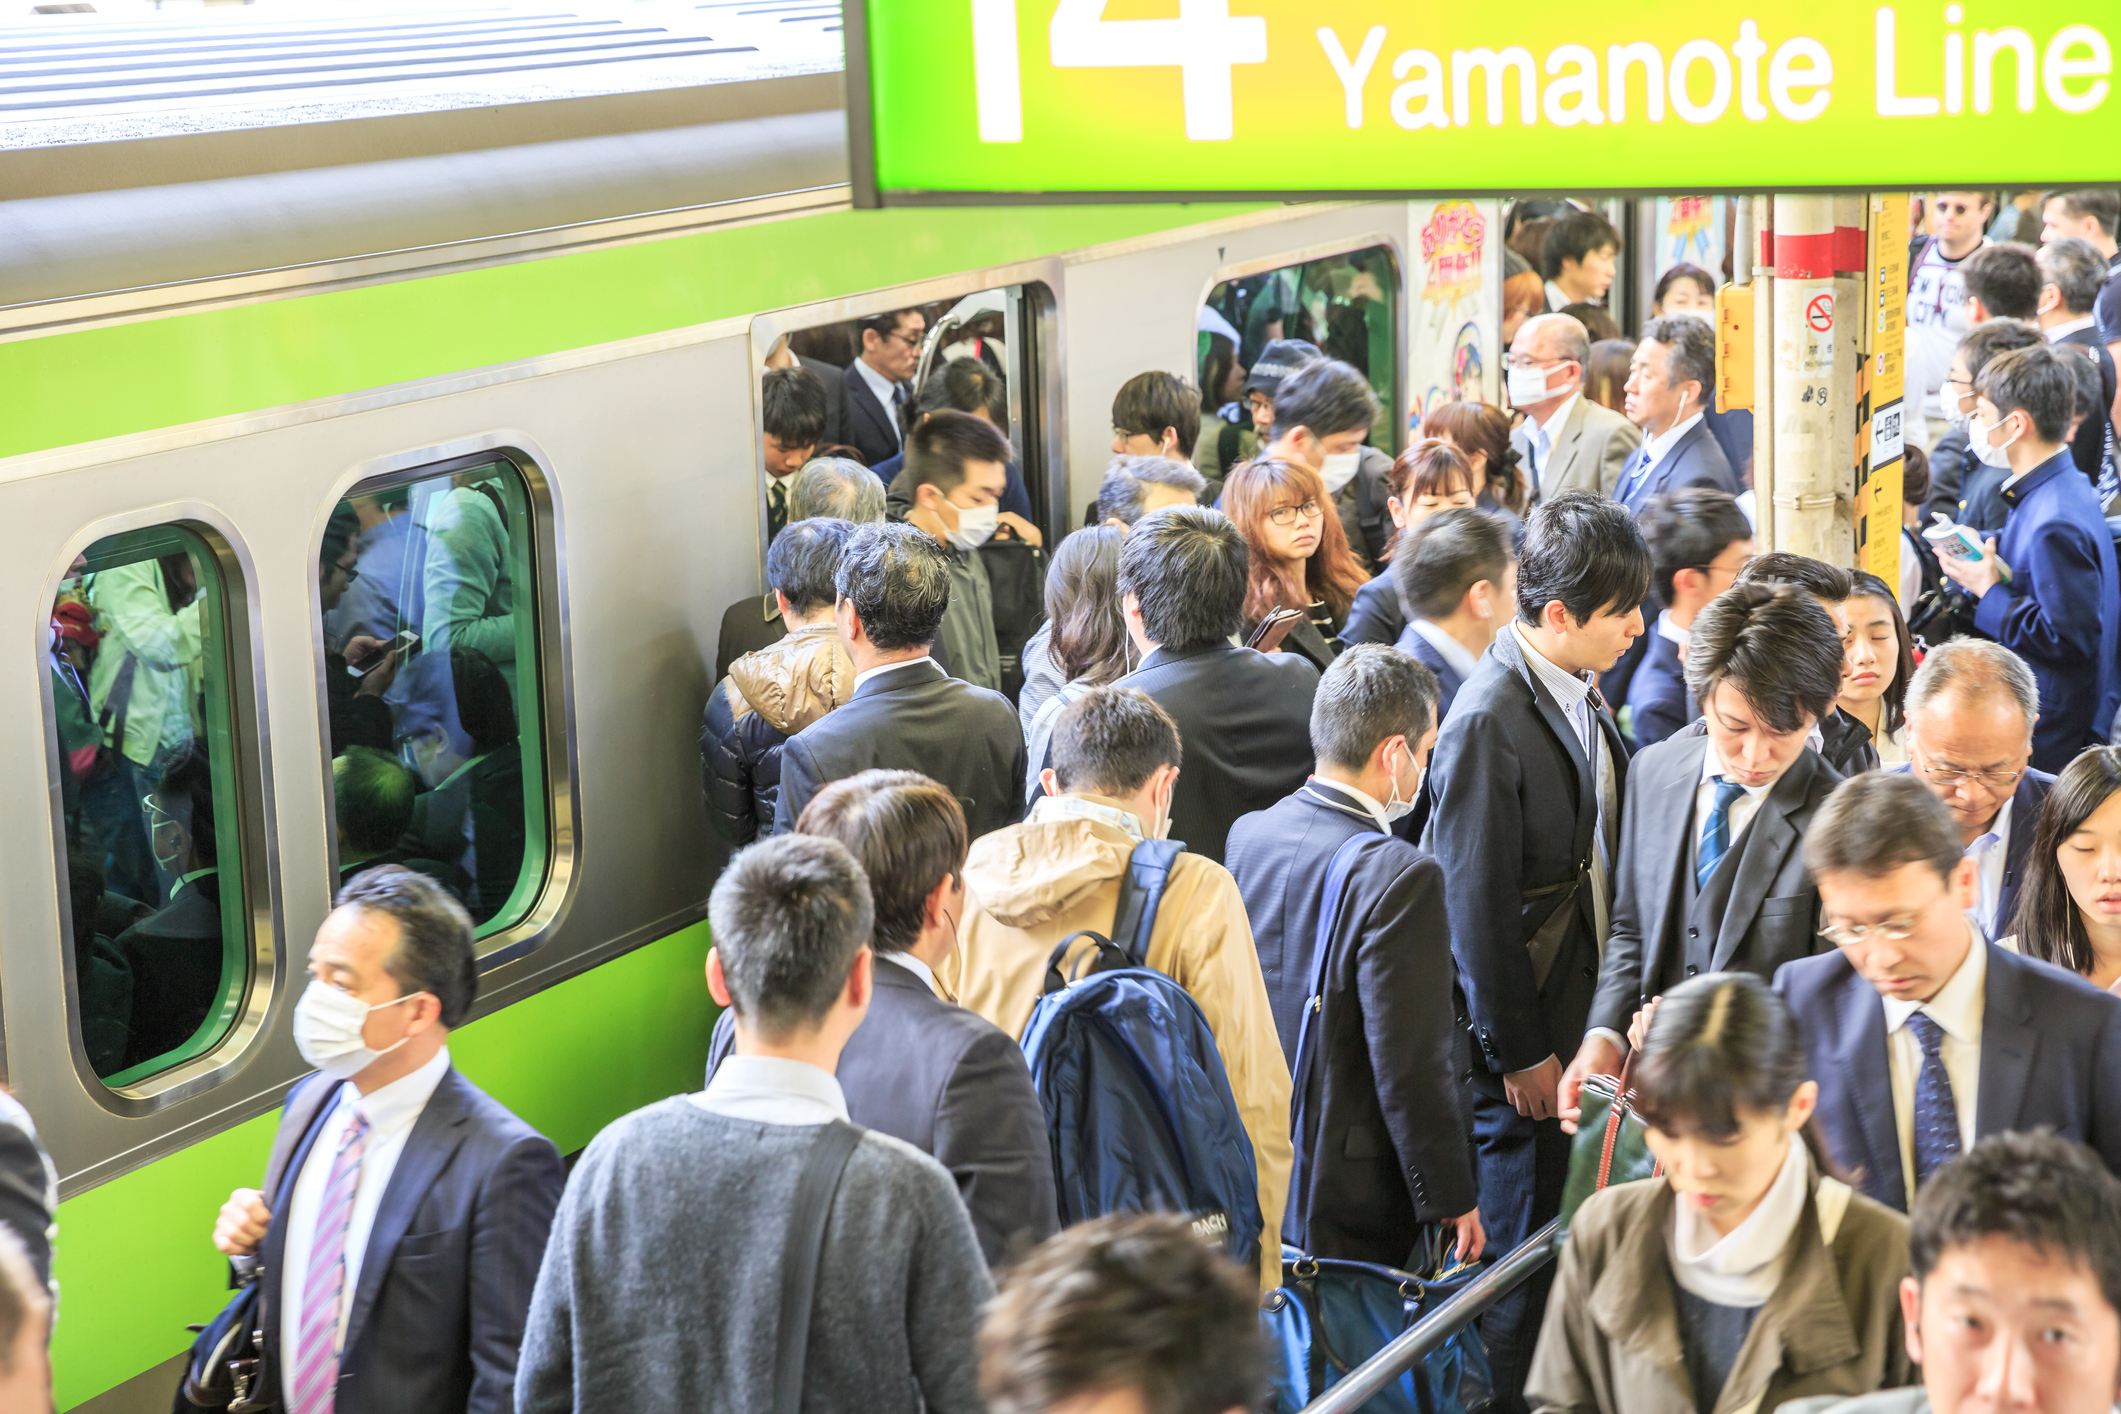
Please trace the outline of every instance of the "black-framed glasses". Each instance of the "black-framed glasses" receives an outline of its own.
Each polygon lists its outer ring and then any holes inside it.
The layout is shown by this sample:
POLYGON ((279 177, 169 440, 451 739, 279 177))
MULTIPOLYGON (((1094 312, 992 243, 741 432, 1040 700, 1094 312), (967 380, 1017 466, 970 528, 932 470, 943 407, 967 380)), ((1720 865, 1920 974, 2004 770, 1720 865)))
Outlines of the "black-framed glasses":
POLYGON ((1308 500, 1298 506, 1280 506, 1268 513, 1268 520, 1277 527, 1290 527, 1300 519, 1307 520, 1319 519, 1322 515, 1321 507, 1316 500, 1308 500))

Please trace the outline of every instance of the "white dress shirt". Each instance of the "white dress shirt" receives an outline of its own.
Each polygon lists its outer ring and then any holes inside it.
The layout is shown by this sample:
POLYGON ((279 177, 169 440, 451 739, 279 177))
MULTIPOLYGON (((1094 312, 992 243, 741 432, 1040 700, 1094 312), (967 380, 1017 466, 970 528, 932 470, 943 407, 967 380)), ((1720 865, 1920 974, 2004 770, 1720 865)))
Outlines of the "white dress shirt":
POLYGON ((903 440, 897 419, 899 386, 871 367, 866 360, 858 357, 853 365, 883 408, 896 444, 902 445, 903 440))
POLYGON ((1596 939, 1601 961, 1604 956, 1610 920, 1608 836, 1616 827, 1613 799, 1614 765, 1588 700, 1594 684, 1587 679, 1563 670, 1544 657, 1525 636, 1519 624, 1511 624, 1527 663, 1576 729, 1587 758, 1594 763, 1600 828, 1594 832, 1594 847, 1590 870, 1594 896, 1596 939))
POLYGON ((688 1095, 688 1100, 706 1112, 740 1120, 791 1126, 818 1125, 849 1118, 842 1089, 833 1074, 807 1062, 784 1058, 731 1054, 722 1061, 704 1091, 688 1095))
POLYGON ((1382 803, 1357 787, 1318 775, 1312 775, 1307 783, 1314 788, 1322 787, 1342 795, 1357 804, 1384 833, 1391 833, 1391 823, 1386 814, 1382 803))
POLYGON ((1660 612, 1655 622, 1655 631, 1659 636, 1676 645, 1679 649, 1682 666, 1690 644, 1691 638, 1690 629, 1678 626, 1672 619, 1670 611, 1667 609, 1660 612))
MULTIPOLYGON (((1703 767, 1694 799, 1689 868, 1697 868, 1714 804, 1717 783, 1723 775, 1724 766, 1713 740, 1708 740, 1703 757, 1703 767)), ((1773 789, 1774 781, 1762 786, 1745 786, 1743 794, 1731 802, 1728 813, 1727 834, 1727 853, 1735 853, 1741 845, 1746 830, 1764 798, 1773 789)))
POLYGON ((868 681, 892 672, 934 662, 932 655, 924 654, 916 657, 880 665, 856 673, 850 693, 850 697, 868 681))
POLYGON ((1558 312, 1576 302, 1554 281, 1550 279, 1545 282, 1545 293, 1550 312, 1558 312))
POLYGON ((1535 501, 1540 493, 1558 433, 1582 395, 1580 387, 1578 391, 1568 396, 1546 420, 1529 419, 1527 430, 1527 441, 1533 453, 1531 468, 1533 483, 1531 488, 1535 501))
POLYGON ((1463 679, 1469 678, 1477 667, 1478 658, 1455 638, 1434 623, 1419 617, 1409 620, 1409 626, 1435 649, 1449 667, 1463 679))
POLYGON ((1703 414, 1698 412, 1672 425, 1664 432, 1648 439, 1644 444, 1645 460, 1641 471, 1645 474, 1663 460, 1673 446, 1697 424, 1703 420, 1703 414))
POLYGON ((337 1103, 323 1122, 296 1181, 286 1215, 286 1240, 281 1261, 281 1340, 283 1378, 292 1378, 292 1360, 300 1348, 300 1323, 305 1301, 304 1285, 323 1198, 340 1145, 357 1112, 369 1122, 344 1248, 344 1281, 341 1289, 335 1350, 343 1351, 351 1310, 370 1235, 383 1196, 414 1125, 451 1065, 446 1045, 423 1066, 363 1097, 351 1081, 341 1083, 337 1103))
POLYGON ((1911 1200, 1915 1190, 1913 1119, 1916 1084, 1923 1060, 1920 1042, 1906 1022, 1917 1010, 1928 1014, 1945 1033, 1939 1055, 1951 1084, 1963 1150, 1972 1148, 1975 1135, 1986 976, 1986 948, 1982 937, 1969 925, 1970 946, 1965 960, 1931 1000, 1922 1004, 1881 997, 1887 1029, 1890 1081, 1906 1188, 1911 1200))
POLYGON ((2013 798, 2007 798, 1986 832, 1976 838, 1964 851, 1965 856, 1977 860, 1979 897, 1976 909, 1970 911, 1970 917, 1986 937, 1996 937, 1998 928, 2009 921, 1997 917, 2010 836, 2013 798))

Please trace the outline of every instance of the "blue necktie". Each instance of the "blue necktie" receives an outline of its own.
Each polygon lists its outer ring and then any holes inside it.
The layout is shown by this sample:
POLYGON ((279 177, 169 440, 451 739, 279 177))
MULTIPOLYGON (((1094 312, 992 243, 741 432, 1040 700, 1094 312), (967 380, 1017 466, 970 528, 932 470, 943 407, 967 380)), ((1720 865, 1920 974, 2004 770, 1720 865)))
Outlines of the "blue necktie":
POLYGON ((1624 502, 1633 495, 1637 482, 1649 461, 1646 443, 1631 453, 1625 464, 1620 499, 1624 502))
POLYGON ((1731 805, 1744 793, 1744 786, 1725 780, 1719 776, 1716 780, 1716 791, 1712 808, 1700 845, 1697 867, 1697 888, 1705 889, 1718 864, 1729 848, 1729 814, 1731 805))
POLYGON ((1917 1012, 1910 1016, 1906 1024, 1913 1030, 1921 1048, 1923 1057, 1914 1092, 1913 1141, 1916 1186, 1920 1187, 1938 1169, 1961 1155, 1961 1132, 1952 1084, 1939 1054, 1944 1034, 1938 1023, 1925 1013, 1917 1012))

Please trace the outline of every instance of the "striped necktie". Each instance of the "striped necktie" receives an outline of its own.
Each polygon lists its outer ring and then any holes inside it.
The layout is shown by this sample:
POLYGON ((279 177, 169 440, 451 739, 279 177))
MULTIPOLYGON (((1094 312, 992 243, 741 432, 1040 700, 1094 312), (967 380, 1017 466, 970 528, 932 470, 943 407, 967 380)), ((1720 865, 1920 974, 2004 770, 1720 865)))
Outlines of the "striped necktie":
POLYGON ((1922 1059, 1915 1088, 1912 1128, 1916 1187, 1920 1188, 1937 1170, 1961 1155, 1962 1140, 1954 1091, 1940 1054, 1944 1033, 1940 1025, 1926 1013, 1916 1012, 1906 1020, 1921 1047, 1922 1059))
POLYGON ((345 1247, 363 1158, 368 1121, 356 1110, 335 1156, 323 1197, 307 1265, 292 1378, 284 1385, 288 1414, 332 1414, 340 1353, 336 1348, 345 1277, 345 1247))

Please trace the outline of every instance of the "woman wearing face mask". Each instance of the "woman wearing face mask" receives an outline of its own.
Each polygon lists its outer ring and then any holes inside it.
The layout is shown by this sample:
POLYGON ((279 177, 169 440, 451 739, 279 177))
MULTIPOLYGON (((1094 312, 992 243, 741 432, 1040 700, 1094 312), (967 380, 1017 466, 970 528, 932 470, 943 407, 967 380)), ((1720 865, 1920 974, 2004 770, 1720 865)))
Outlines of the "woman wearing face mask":
POLYGON ((1688 1414, 1771 1409, 1811 1395, 1853 1396, 1910 1383, 1898 1288, 1908 1269, 1907 1220, 1834 1178, 1810 1122, 1818 1099, 1795 1022, 1779 995, 1751 974, 1718 973, 1690 979, 1657 1003, 1630 1075, 1661 1176, 1608 1188, 1583 1203, 1568 1232, 1526 1392, 1532 1409, 1628 1414, 1688 1414))
POLYGON ((1850 628, 1842 690, 1836 704, 1868 730, 1881 767, 1892 767, 1908 761, 1904 701, 1914 666, 1911 636, 1892 589, 1879 577, 1862 571, 1853 573, 1854 592, 1844 605, 1850 628))
POLYGON ((2074 971, 2107 990, 2121 993, 2121 748, 2106 745, 2082 752, 2061 772, 2041 808, 2014 917, 2005 925, 2024 954, 2074 971))
POLYGON ((1655 287, 1651 313, 1653 317, 1676 314, 1690 314, 1715 322, 1715 296, 1717 281, 1708 271, 1690 263, 1680 263, 1666 270, 1655 287))
POLYGON ((1318 474, 1300 462, 1265 459, 1237 465, 1225 484, 1220 507, 1245 538, 1250 551, 1248 588, 1244 613, 1247 639, 1275 610, 1288 609, 1302 615, 1287 634, 1283 646, 1308 658, 1323 671, 1340 651, 1339 633, 1365 577, 1351 550, 1318 474))
POLYGON ((1475 507, 1480 485, 1466 457, 1452 443, 1432 436, 1413 445, 1394 462, 1388 482, 1387 507, 1394 529, 1383 553, 1385 567, 1359 590, 1340 635, 1344 644, 1368 643, 1395 644, 1406 627, 1406 618, 1388 565, 1403 534, 1430 517, 1445 510, 1475 507))

